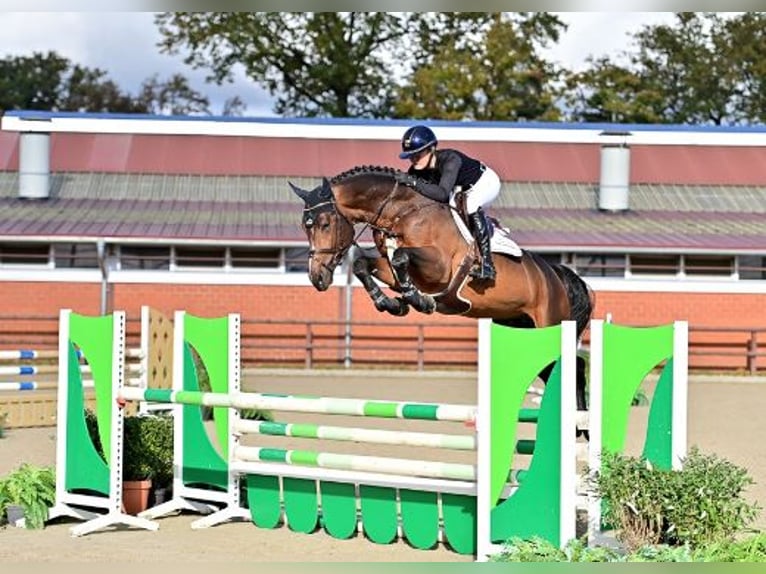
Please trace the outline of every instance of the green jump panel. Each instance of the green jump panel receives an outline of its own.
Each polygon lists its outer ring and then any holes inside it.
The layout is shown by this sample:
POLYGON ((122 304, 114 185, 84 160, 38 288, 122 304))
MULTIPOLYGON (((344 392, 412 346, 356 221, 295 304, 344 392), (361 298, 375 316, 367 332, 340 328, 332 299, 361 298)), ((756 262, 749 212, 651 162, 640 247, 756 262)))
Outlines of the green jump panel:
POLYGON ((437 545, 439 533, 439 520, 438 493, 404 489, 399 489, 402 526, 404 537, 412 546, 421 549, 430 549, 437 545))
MULTIPOLYGON (((226 461, 228 457, 228 426, 229 408, 213 408, 213 422, 218 443, 218 448, 211 442, 202 417, 203 407, 192 405, 182 405, 185 424, 183 439, 184 463, 182 474, 184 485, 210 487, 221 490, 226 490, 228 483, 228 469, 226 461)), ((202 318, 184 314, 184 370, 183 391, 201 391, 197 369, 194 360, 192 349, 196 351, 208 375, 211 392, 226 394, 230 392, 229 385, 228 356, 229 318, 202 318)))
POLYGON ((279 477, 248 474, 245 476, 248 506, 253 523, 259 527, 273 529, 280 525, 282 513, 282 504, 279 477))
POLYGON ((561 327, 556 326, 540 329, 525 329, 509 328, 493 324, 491 331, 491 490, 492 502, 490 534, 492 542, 501 543, 514 536, 525 537, 538 535, 559 546, 560 480, 560 443, 561 327), (551 374, 539 408, 534 452, 525 480, 508 499, 498 503, 502 491, 507 481, 517 443, 518 418, 528 388, 543 369, 554 361, 556 364, 551 374))
POLYGON ((110 423, 112 411, 112 353, 114 330, 113 315, 93 317, 70 313, 69 322, 67 409, 67 438, 66 469, 59 470, 66 473, 65 488, 69 491, 85 489, 109 496, 109 463, 111 459, 111 427, 110 423), (95 388, 98 433, 106 460, 98 452, 89 434, 85 418, 85 403, 81 369, 75 346, 77 345, 90 366, 95 388))
MULTIPOLYGON (((211 442, 203 420, 203 408, 195 405, 182 405, 184 422, 183 435, 183 460, 182 477, 184 484, 191 486, 211 487, 225 491, 228 485, 228 467, 226 461, 211 442)), ((199 391, 198 379, 191 349, 188 344, 184 344, 184 391, 199 391)))
POLYGON ((396 489, 392 488, 366 485, 360 485, 359 489, 361 502, 361 515, 365 535, 373 542, 381 544, 388 544, 397 539, 398 519, 396 489))
POLYGON ((358 518, 355 484, 320 481, 321 510, 321 523, 327 533, 337 539, 348 539, 356 535, 358 518))
POLYGON ((603 417, 602 444, 604 449, 610 452, 623 452, 628 429, 628 420, 633 397, 648 374, 663 361, 667 361, 655 391, 651 407, 644 452, 650 455, 649 460, 662 467, 662 460, 670 461, 670 434, 668 430, 672 416, 672 364, 674 329, 673 324, 656 327, 631 327, 605 323, 603 334, 603 417))
POLYGON ((673 361, 671 357, 667 362, 663 369, 655 389, 650 409, 647 428, 647 432, 642 456, 653 463, 656 467, 667 470, 672 469, 673 463, 672 443, 673 429, 673 361))
POLYGON ((306 533, 312 533, 317 529, 319 518, 319 505, 316 481, 296 478, 284 477, 283 482, 284 503, 286 519, 290 529, 297 532, 306 533))
POLYGON ((477 500, 475 496, 451 494, 443 493, 441 496, 444 534, 448 544, 454 551, 460 554, 471 555, 476 554, 477 544, 476 528, 477 520, 477 500))

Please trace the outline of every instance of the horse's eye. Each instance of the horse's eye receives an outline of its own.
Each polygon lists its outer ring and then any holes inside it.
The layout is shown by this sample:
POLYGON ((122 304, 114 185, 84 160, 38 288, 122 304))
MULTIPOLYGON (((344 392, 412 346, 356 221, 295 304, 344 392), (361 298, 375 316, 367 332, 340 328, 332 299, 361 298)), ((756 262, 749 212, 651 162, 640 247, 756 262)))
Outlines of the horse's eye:
POLYGON ((320 227, 322 231, 326 231, 330 229, 330 223, 328 222, 323 222, 320 227))

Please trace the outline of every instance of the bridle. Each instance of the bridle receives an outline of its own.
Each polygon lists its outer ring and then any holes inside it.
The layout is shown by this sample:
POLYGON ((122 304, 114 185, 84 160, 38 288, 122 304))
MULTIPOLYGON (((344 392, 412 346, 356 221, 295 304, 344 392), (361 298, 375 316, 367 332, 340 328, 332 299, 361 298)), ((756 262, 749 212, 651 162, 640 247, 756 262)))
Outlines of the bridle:
MULTIPOLYGON (((379 227, 378 223, 385 208, 394 197, 399 187, 399 182, 395 181, 392 189, 380 204, 371 220, 364 221, 362 227, 347 245, 341 246, 340 226, 336 224, 335 236, 331 247, 318 249, 310 249, 308 253, 310 261, 315 254, 331 254, 333 258, 328 262, 321 265, 330 272, 342 261, 352 246, 357 245, 360 237, 369 227, 382 232, 389 236, 395 236, 392 230, 379 227)), ((326 212, 332 212, 354 230, 354 223, 339 211, 334 195, 330 192, 330 198, 309 207, 304 208, 303 223, 307 230, 312 228, 314 219, 320 214, 326 212)), ((407 208, 404 214, 398 214, 396 222, 406 215, 423 207, 407 208)))
MULTIPOLYGON (((332 254, 330 262, 322 263, 322 267, 332 272, 337 265, 341 262, 353 245, 355 245, 359 236, 354 237, 351 242, 344 246, 338 246, 341 242, 341 227, 336 225, 332 246, 328 248, 314 249, 310 249, 308 253, 309 260, 313 259, 315 254, 332 254)), ((334 196, 331 195, 329 200, 321 202, 313 206, 304 208, 303 225, 309 230, 313 227, 315 218, 320 214, 326 212, 332 212, 349 226, 353 229, 353 224, 337 208, 334 196)))

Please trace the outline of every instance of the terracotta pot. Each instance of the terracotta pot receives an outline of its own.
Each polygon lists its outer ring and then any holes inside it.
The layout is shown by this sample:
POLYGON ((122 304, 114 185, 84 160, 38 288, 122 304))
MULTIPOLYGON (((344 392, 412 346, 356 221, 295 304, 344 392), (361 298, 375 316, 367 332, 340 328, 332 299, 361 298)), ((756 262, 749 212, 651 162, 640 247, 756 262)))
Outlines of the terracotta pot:
POLYGON ((148 508, 148 502, 152 484, 151 479, 132 481, 123 480, 123 504, 124 510, 127 514, 136 515, 148 508))

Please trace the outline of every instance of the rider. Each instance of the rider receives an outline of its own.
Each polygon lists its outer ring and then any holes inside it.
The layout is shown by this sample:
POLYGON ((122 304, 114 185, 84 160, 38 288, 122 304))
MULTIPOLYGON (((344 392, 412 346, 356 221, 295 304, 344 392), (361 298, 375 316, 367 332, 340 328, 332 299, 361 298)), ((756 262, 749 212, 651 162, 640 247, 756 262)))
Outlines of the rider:
POLYGON ((437 149, 438 141, 433 131, 425 125, 417 125, 410 128, 404 133, 401 143, 400 159, 409 159, 411 164, 407 172, 407 177, 400 178, 401 182, 412 187, 424 195, 437 201, 448 203, 450 198, 456 187, 466 192, 466 208, 473 233, 480 248, 482 260, 478 270, 472 270, 471 275, 481 279, 494 280, 496 274, 491 254, 489 228, 482 207, 494 200, 500 191, 501 184, 498 175, 491 168, 459 151, 452 149, 437 149), (416 176, 424 181, 413 180, 412 176, 416 176))

